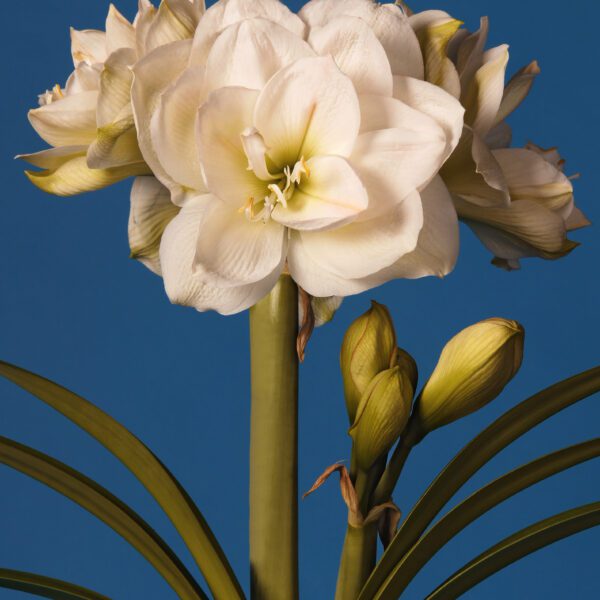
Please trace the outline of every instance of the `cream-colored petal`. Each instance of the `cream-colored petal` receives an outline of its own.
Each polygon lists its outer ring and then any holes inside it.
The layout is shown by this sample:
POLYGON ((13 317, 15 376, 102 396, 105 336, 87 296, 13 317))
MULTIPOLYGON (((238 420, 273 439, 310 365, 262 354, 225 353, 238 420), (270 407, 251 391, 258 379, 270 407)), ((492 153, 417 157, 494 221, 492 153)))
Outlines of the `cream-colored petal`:
POLYGON ((421 192, 421 198, 423 210, 423 226, 420 232, 415 249, 399 258, 395 263, 370 277, 374 286, 392 279, 403 278, 414 279, 429 276, 443 277, 452 271, 457 261, 459 249, 459 230, 456 212, 450 194, 440 178, 436 177, 430 185, 421 192))
MULTIPOLYGON (((425 80, 443 89, 456 98, 460 97, 461 87, 457 69, 447 55, 447 48, 450 41, 463 23, 443 13, 444 17, 438 14, 437 18, 424 20, 417 15, 410 19, 411 26, 415 29, 425 60, 425 80)), ((425 11, 430 13, 434 13, 442 11, 425 11)))
POLYGON ((132 114, 98 129, 96 138, 87 150, 87 160, 89 168, 102 169, 124 166, 145 161, 138 146, 137 135, 132 114))
POLYGON ((15 158, 23 160, 37 167, 44 169, 55 169, 75 157, 84 155, 87 150, 87 146, 63 146, 56 148, 52 148, 31 154, 25 154, 17 155, 15 158))
POLYGON ((455 199, 455 203, 459 216, 463 219, 484 224, 503 231, 520 239, 542 252, 551 253, 561 252, 564 246, 566 238, 566 228, 563 218, 533 200, 518 200, 511 203, 509 207, 479 207, 460 199, 455 199))
POLYGON ((197 128, 199 153, 208 189, 221 200, 238 209, 247 204, 250 198, 257 202, 268 194, 266 183, 258 178, 248 167, 248 160, 244 151, 241 136, 252 124, 253 112, 259 93, 245 88, 223 88, 212 93, 199 111, 197 128))
POLYGON ((171 7, 172 0, 162 0, 162 1, 147 31, 144 42, 144 47, 146 54, 157 48, 174 42, 191 39, 194 34, 194 29, 188 21, 179 13, 171 7))
POLYGON ((161 275, 159 251, 160 243, 165 228, 178 213, 180 209, 171 202, 169 190, 162 185, 156 178, 149 176, 135 178, 131 193, 128 233, 131 257, 138 260, 157 275, 161 275))
POLYGON ((464 108, 453 96, 436 86, 424 81, 409 77, 395 76, 393 94, 396 99, 400 100, 414 109, 434 119, 445 132, 447 139, 447 157, 455 149, 462 135, 463 126, 464 108))
POLYGON ((28 115, 31 124, 41 138, 49 144, 53 146, 86 145, 94 140, 96 133, 96 108, 98 96, 98 92, 90 91, 71 96, 67 96, 55 102, 30 111, 28 115))
POLYGON ((91 65, 104 63, 108 55, 107 52, 106 35, 104 32, 96 30, 83 30, 81 31, 71 28, 71 51, 75 67, 82 62, 86 62, 91 65))
POLYGON ((272 76, 282 68, 300 58, 315 56, 314 52, 304 40, 277 24, 262 18, 254 18, 241 21, 225 29, 215 41, 207 59, 206 70, 207 92, 226 86, 237 86, 261 90, 272 76))
POLYGON ((152 121, 151 132, 157 156, 169 177, 178 183, 193 190, 206 191, 202 175, 197 138, 197 125, 198 111, 205 96, 204 68, 198 67, 188 69, 162 94, 159 107, 152 121))
POLYGON ((284 3, 277 0, 220 0, 211 6, 203 16, 196 30, 190 64, 197 65, 205 65, 213 44, 221 32, 228 27, 246 19, 257 18, 262 18, 277 24, 303 40, 305 36, 305 26, 301 19, 287 8, 284 3))
POLYGON ((307 175, 303 177, 286 206, 278 204, 271 215, 274 220, 289 228, 309 231, 323 230, 339 226, 354 219, 368 207, 368 196, 363 184, 345 159, 335 156, 321 156, 309 159, 306 163, 307 175))
POLYGON ((167 187, 173 186, 173 180, 168 175, 158 159, 153 143, 150 126, 152 117, 158 107, 161 94, 179 77, 186 67, 191 47, 191 40, 173 43, 159 48, 138 62, 133 69, 134 75, 134 80, 132 88, 132 103, 139 144, 144 159, 154 174, 167 187))
POLYGON ((355 90, 349 78, 342 74, 331 57, 301 59, 286 67, 273 76, 258 98, 254 115, 254 124, 270 149, 269 155, 278 167, 293 166, 299 159, 322 155, 339 155, 347 158, 352 151, 360 125, 360 110, 355 90))
MULTIPOLYGON (((338 296, 332 296, 323 298, 311 297, 311 305, 315 322, 314 323, 314 327, 319 327, 331 321, 339 308, 343 302, 343 298, 338 296)), ((299 320, 301 324, 303 321, 303 307, 301 302, 299 302, 299 320)))
POLYGON ((452 193, 480 206, 506 206, 511 202, 507 183, 501 168, 493 154, 481 139, 470 128, 465 127, 459 144, 454 152, 441 169, 441 174, 445 183, 452 193))
POLYGON ((460 81, 463 91, 467 90, 473 79, 477 70, 484 64, 484 51, 489 32, 489 18, 484 16, 480 20, 480 29, 476 32, 466 37, 460 44, 457 49, 456 63, 458 71, 460 75, 460 81))
MULTIPOLYGON (((290 252, 299 239, 304 250, 320 268, 341 278, 352 279, 367 277, 392 264, 400 257, 415 249, 423 222, 423 211, 419 194, 415 192, 387 214, 368 221, 356 222, 327 232, 301 232, 298 238, 292 238, 290 252)), ((308 292, 315 295, 297 275, 302 278, 303 269, 291 260, 289 269, 293 277, 308 292)))
MULTIPOLYGON (((110 124, 116 120, 125 107, 129 107, 131 103, 131 88, 133 80, 133 73, 131 68, 136 61, 136 54, 134 50, 127 48, 123 48, 113 53, 106 62, 102 71, 100 81, 100 90, 98 98, 97 115, 97 124, 99 128, 110 124)), ((131 115, 131 110, 126 111, 131 115)))
POLYGON ((130 22, 121 14, 112 3, 109 8, 109 12, 106 21, 106 42, 107 56, 118 50, 123 48, 127 48, 136 51, 136 37, 134 28, 130 22))
POLYGON ((195 307, 198 311, 216 310, 222 314, 232 314, 243 311, 253 305, 270 291, 278 280, 280 274, 276 272, 260 282, 236 287, 217 287, 204 284, 198 275, 193 274, 193 265, 201 222, 204 216, 206 203, 219 201, 212 196, 206 195, 192 199, 185 204, 181 211, 169 224, 163 233, 160 249, 160 259, 163 278, 167 294, 172 303, 195 307))
POLYGON ((503 96, 506 67, 509 59, 508 46, 503 45, 485 52, 483 56, 483 65, 476 72, 463 97, 463 103, 466 109, 465 118, 465 123, 471 127, 480 136, 485 136, 497 121, 499 111, 503 96))
POLYGON ((511 145, 512 139, 512 129, 505 121, 501 121, 490 130, 483 140, 488 148, 492 150, 507 148, 511 145))
POLYGON ((68 79, 65 88, 65 95, 69 96, 88 91, 98 91, 100 87, 100 69, 99 65, 92 66, 84 62, 79 64, 68 79))
POLYGON ((363 20, 356 17, 341 16, 320 27, 311 28, 308 41, 317 54, 322 56, 331 55, 342 72, 351 78, 358 93, 377 94, 391 97, 393 84, 391 69, 385 50, 367 23, 363 20))
POLYGON ((385 214, 416 190, 426 187, 437 173, 442 163, 446 149, 446 141, 442 129, 435 125, 418 130, 396 128, 369 132, 360 135, 350 161, 366 188, 369 196, 369 209, 361 216, 362 220, 385 214))
POLYGON ((422 55, 418 40, 406 16, 398 7, 391 4, 381 4, 368 0, 311 0, 300 10, 299 15, 308 25, 310 29, 326 25, 336 17, 345 16, 356 17, 365 21, 370 26, 384 48, 394 75, 405 75, 423 79, 424 69, 422 55))
POLYGON ((502 99, 496 119, 497 124, 509 116, 525 99, 529 93, 536 77, 541 72, 537 61, 533 61, 528 65, 517 72, 511 79, 505 87, 502 99))
POLYGON ((85 192, 98 190, 132 176, 150 174, 147 166, 143 163, 110 169, 89 169, 85 153, 81 155, 76 156, 54 169, 36 172, 26 171, 26 174, 30 181, 40 189, 51 194, 62 196, 70 196, 85 192))
POLYGON ((199 234, 194 262, 194 271, 204 283, 221 287, 234 287, 256 283, 270 277, 274 272, 281 273, 285 262, 287 243, 287 233, 285 228, 275 222, 249 221, 243 213, 218 200, 208 204, 199 225, 199 234))

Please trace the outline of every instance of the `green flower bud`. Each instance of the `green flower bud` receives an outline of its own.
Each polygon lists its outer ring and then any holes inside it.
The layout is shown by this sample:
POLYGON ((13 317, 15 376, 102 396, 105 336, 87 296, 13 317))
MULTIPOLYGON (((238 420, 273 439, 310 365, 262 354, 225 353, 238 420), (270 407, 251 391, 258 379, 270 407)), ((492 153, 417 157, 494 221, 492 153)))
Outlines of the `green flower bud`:
POLYGON ((393 323, 387 308, 373 301, 371 308, 352 323, 345 334, 341 350, 340 361, 343 378, 346 404, 350 422, 354 423, 359 403, 364 392, 372 380, 376 375, 390 367, 391 359, 396 347, 396 338, 393 323))
POLYGON ((398 365, 403 373, 404 371, 412 385, 413 390, 416 390, 418 383, 418 367, 413 357, 406 351, 400 348, 396 348, 392 356, 390 367, 398 365))
POLYGON ((515 321, 497 318, 491 318, 466 328, 449 341, 443 350, 435 370, 423 389, 417 402, 416 425, 422 434, 450 423, 481 408, 496 398, 520 368, 523 356, 524 330, 520 324, 515 321))
POLYGON ((412 385, 406 374, 402 372, 399 366, 395 366, 380 373, 372 380, 362 397, 357 413, 355 422, 349 431, 354 441, 354 450, 358 466, 364 470, 368 470, 378 458, 385 454, 399 438, 406 426, 410 414, 413 394, 412 385))

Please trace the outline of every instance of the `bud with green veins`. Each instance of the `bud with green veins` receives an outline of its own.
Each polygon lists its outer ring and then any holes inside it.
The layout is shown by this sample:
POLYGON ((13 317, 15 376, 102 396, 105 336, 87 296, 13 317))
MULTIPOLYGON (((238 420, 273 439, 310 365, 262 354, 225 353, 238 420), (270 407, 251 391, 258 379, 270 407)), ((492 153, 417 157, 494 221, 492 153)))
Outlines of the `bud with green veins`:
POLYGON ((378 374, 371 382, 363 395, 357 412, 355 421, 349 432, 353 439, 355 455, 359 468, 366 471, 374 464, 376 460, 389 451, 405 429, 410 414, 413 395, 414 391, 410 380, 406 373, 397 365, 378 374))
POLYGON ((346 333, 343 341, 340 358, 346 404, 350 422, 354 423, 361 397, 375 376, 390 367, 392 358, 396 348, 396 336, 392 320, 387 308, 373 301, 371 308, 351 324, 346 333))
POLYGON ((492 318, 478 323, 463 330, 448 342, 442 352, 436 368, 419 396, 414 421, 421 435, 459 419, 481 408, 496 398, 517 372, 522 362, 524 338, 524 330, 520 324, 515 321, 498 318, 492 318))

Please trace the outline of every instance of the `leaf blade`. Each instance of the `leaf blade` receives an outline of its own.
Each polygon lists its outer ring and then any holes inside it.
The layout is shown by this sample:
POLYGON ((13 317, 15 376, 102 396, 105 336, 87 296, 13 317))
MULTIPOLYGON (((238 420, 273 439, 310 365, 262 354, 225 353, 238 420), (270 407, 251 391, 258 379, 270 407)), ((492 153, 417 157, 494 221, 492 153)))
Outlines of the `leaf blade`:
POLYGON ((600 437, 592 440, 568 447, 534 460, 496 479, 475 492, 451 510, 428 530, 413 546, 396 566, 376 595, 376 600, 390 600, 400 597, 408 585, 424 565, 452 538, 483 514, 510 497, 548 477, 581 463, 600 456, 600 437))
POLYGON ((589 528, 600 525, 600 501, 564 512, 534 524, 506 538, 477 557, 459 570, 427 596, 427 600, 453 600, 485 579, 520 559, 544 547, 589 528))
POLYGON ((162 508, 182 537, 204 576, 211 591, 216 597, 237 600, 243 600, 244 595, 240 585, 224 553, 206 521, 193 501, 181 485, 156 456, 140 440, 114 419, 93 404, 67 389, 47 379, 4 361, 0 361, 0 375, 26 390, 76 424, 102 444, 126 466, 146 488, 162 508))
POLYGON ((32 573, 7 569, 0 569, 0 587, 29 593, 42 597, 50 598, 54 600, 110 600, 108 597, 68 582, 39 575, 32 573))
POLYGON ((33 478, 67 497, 101 520, 118 533, 146 558, 183 600, 208 600, 208 596, 202 591, 186 568, 162 539, 139 515, 104 488, 84 475, 47 455, 15 441, 0 436, 0 462, 33 478))
POLYGON ((416 542, 439 512, 462 485, 485 464, 503 449, 535 426, 571 405, 599 391, 600 387, 600 367, 595 367, 551 386, 522 402, 496 420, 462 449, 439 474, 420 498, 402 524, 394 539, 383 555, 360 594, 359 600, 371 600, 400 560, 416 542))

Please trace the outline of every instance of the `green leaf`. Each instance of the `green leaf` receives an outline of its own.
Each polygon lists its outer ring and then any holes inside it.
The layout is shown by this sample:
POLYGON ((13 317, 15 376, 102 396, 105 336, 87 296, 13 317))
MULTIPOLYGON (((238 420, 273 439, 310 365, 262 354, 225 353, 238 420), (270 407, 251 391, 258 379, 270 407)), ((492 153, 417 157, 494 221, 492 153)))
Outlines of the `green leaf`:
POLYGON ((6 569, 0 569, 0 587, 20 591, 55 600, 110 600, 108 597, 76 585, 63 581, 46 577, 31 573, 6 569))
POLYGON ((427 596, 427 600, 454 600, 479 583, 492 575, 520 559, 538 550, 555 542, 600 524, 600 501, 588 505, 569 510, 539 522, 520 531, 487 550, 455 573, 447 580, 427 596))
POLYGON ((182 537, 203 574, 207 584, 215 597, 239 600, 244 599, 244 594, 226 557, 205 520, 193 501, 177 480, 148 448, 122 425, 94 405, 65 388, 42 377, 0 360, 0 374, 34 395, 82 428, 102 444, 122 462, 150 492, 168 516, 182 537))
POLYGON ((401 559, 416 542, 443 507, 472 475, 503 449, 537 425, 569 406, 599 391, 600 387, 600 367, 595 367, 543 390, 518 405, 500 417, 464 447, 440 473, 421 497, 403 523, 361 592, 359 600, 371 600, 401 559))
POLYGON ((377 600, 392 600, 398 598, 423 566, 452 538, 480 516, 513 495, 559 472, 588 460, 600 456, 600 437, 547 455, 520 467, 495 480, 474 493, 451 510, 420 538, 396 566, 376 595, 377 600))
POLYGON ((42 453, 9 439, 0 436, 0 462, 25 474, 48 486, 72 500, 104 522, 119 534, 144 556, 165 579, 180 597, 185 600, 208 599, 183 564, 157 533, 136 513, 107 490, 81 473, 42 453))

